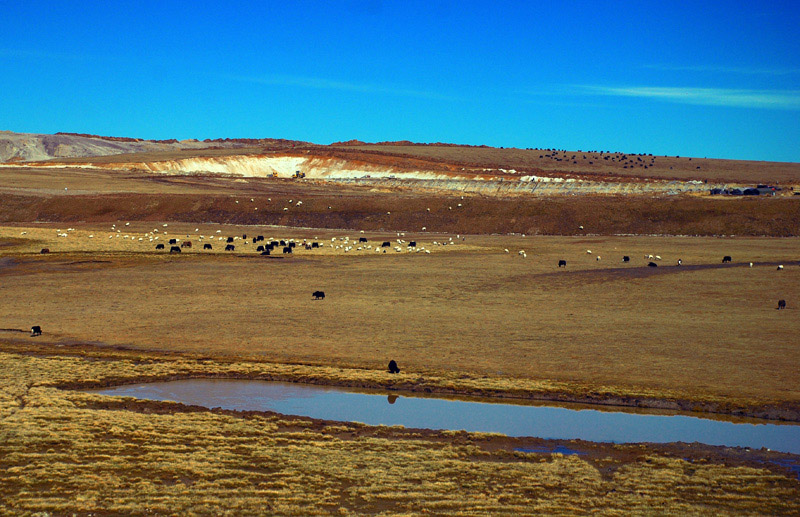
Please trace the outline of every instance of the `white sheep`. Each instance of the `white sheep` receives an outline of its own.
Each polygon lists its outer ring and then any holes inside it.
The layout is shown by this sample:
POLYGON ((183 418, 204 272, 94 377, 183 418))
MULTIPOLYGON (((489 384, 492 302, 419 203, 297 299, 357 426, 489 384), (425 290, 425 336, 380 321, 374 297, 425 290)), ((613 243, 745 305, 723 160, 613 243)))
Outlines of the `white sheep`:
POLYGON ((782 265, 778 265, 777 270, 783 270, 784 268, 784 266, 782 265))
POLYGON ((655 260, 661 260, 661 257, 659 255, 655 255, 655 260))
POLYGON ((586 250, 586 254, 592 254, 592 251, 590 250, 586 250))
POLYGON ((601 260, 601 256, 597 255, 599 256, 596 256, 596 261, 600 261, 601 260))

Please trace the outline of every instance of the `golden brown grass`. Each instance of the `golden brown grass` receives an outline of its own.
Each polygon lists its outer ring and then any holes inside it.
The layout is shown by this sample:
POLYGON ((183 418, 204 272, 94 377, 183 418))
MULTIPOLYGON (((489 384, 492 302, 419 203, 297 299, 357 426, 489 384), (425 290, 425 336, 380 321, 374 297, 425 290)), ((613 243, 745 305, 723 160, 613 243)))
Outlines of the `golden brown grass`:
MULTIPOLYGON (((566 383, 557 390, 579 400, 656 399, 697 402, 707 410, 728 412, 761 407, 756 414, 792 418, 800 401, 798 370, 786 365, 800 363, 796 342, 800 321, 794 316, 800 284, 796 239, 722 239, 634 237, 470 237, 453 246, 434 246, 431 235, 407 234, 434 252, 430 254, 389 253, 298 250, 292 258, 262 258, 242 245, 238 254, 200 253, 196 237, 192 251, 176 256, 153 252, 153 243, 114 237, 81 226, 64 239, 51 228, 4 228, 4 236, 31 239, 24 245, 3 248, 3 328, 25 328, 38 323, 46 331, 42 340, 69 342, 83 341, 153 350, 189 351, 217 356, 262 358, 274 361, 377 369, 395 358, 405 371, 424 376, 444 373, 502 380, 506 388, 493 388, 495 394, 538 381, 566 383), (645 253, 663 256, 659 269, 646 268, 645 253), (327 293, 324 301, 311 301, 311 293, 319 288, 327 293), (721 256, 731 254, 738 265, 721 267, 721 256), (787 299, 788 310, 775 310, 779 298, 787 299), (561 257, 569 262, 566 270, 555 267, 561 257), (621 264, 622 254, 633 257, 630 265, 621 264), (52 254, 36 253, 48 245, 52 254), (527 260, 516 253, 526 249, 527 260), (672 265, 682 257, 683 267, 672 265), (777 262, 787 267, 776 272, 777 262)), ((199 234, 230 235, 260 233, 279 238, 344 235, 348 232, 223 227, 223 234, 201 224, 199 234)), ((193 225, 157 227, 182 236, 195 234, 193 225)), ((122 229, 134 236, 153 227, 135 223, 122 229)), ((487 388, 460 386, 454 391, 477 392, 487 388)), ((390 237, 366 233, 373 243, 390 237)), ((653 405, 653 400, 639 400, 638 404, 653 405)))
POLYGON ((267 414, 198 410, 168 403, 140 402, 56 389, 57 384, 85 385, 145 377, 233 370, 254 372, 281 366, 237 362, 218 365, 208 360, 98 350, 42 347, 38 351, 0 344, 3 371, 0 378, 0 512, 8 516, 44 512, 51 514, 275 514, 288 515, 368 513, 478 515, 606 513, 656 513, 670 515, 721 513, 758 514, 792 514, 800 510, 798 482, 777 471, 724 459, 708 460, 687 449, 676 458, 668 449, 643 446, 598 446, 582 457, 514 452, 491 435, 407 431, 393 428, 319 422, 267 414))
POLYGON ((743 452, 692 447, 577 445, 590 453, 580 458, 512 452, 524 442, 497 437, 318 422, 266 414, 242 414, 102 397, 54 388, 193 376, 264 378, 383 388, 678 407, 796 419, 800 400, 797 345, 800 274, 797 239, 727 238, 470 236, 459 242, 456 233, 641 233, 798 235, 797 199, 735 200, 577 197, 553 200, 466 198, 462 210, 450 210, 454 197, 279 181, 62 170, 1 169, 0 178, 0 252, 0 328, 24 330, 41 324, 45 334, 36 339, 7 329, 0 332, 0 514, 101 514, 454 514, 477 515, 574 513, 637 514, 798 514, 798 480, 742 458, 743 452), (359 237, 362 229, 371 242, 396 239, 399 230, 433 252, 422 254, 298 250, 292 258, 262 258, 238 242, 235 254, 199 252, 197 234, 308 238, 359 237), (155 253, 146 233, 158 228, 160 239, 191 236, 194 247, 178 256, 155 253), (355 229, 335 230, 230 226, 218 223, 264 224, 355 229), (646 253, 664 257, 657 270, 644 267, 646 253), (383 372, 390 357, 404 370, 394 377, 383 372), (288 199, 304 199, 303 209, 282 210, 288 199), (734 267, 718 268, 722 255, 733 255, 734 267), (311 291, 324 289, 326 300, 313 303, 311 291), (787 311, 774 310, 779 297, 788 300, 787 311), (555 268, 561 258, 568 260, 568 270, 555 268), (456 246, 435 246, 452 236, 456 246), (667 267, 682 257, 682 269, 667 267))

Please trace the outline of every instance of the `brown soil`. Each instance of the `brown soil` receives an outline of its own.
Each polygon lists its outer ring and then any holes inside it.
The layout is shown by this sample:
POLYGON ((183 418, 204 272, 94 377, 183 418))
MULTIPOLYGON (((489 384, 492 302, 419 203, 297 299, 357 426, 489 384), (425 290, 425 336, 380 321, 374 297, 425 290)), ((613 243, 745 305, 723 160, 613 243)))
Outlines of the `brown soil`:
POLYGON ((137 177, 142 191, 196 192, 188 194, 149 194, 123 193, 71 195, 53 192, 49 195, 0 194, 0 222, 24 222, 177 221, 329 228, 347 228, 359 230, 416 231, 481 234, 574 235, 590 234, 697 235, 740 235, 785 237, 800 235, 800 198, 744 198, 722 200, 705 197, 675 197, 653 198, 638 196, 517 197, 513 198, 461 197, 415 193, 404 190, 377 192, 367 188, 335 186, 276 180, 251 180, 246 183, 227 182, 223 187, 200 178, 150 176, 137 177), (302 199, 304 205, 285 211, 287 199, 302 199))

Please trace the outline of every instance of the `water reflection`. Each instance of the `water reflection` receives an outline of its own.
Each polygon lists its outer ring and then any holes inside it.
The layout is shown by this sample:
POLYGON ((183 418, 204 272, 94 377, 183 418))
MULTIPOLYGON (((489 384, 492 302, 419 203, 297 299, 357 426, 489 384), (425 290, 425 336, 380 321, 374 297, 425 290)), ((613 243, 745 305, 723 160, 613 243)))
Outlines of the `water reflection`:
POLYGON ((399 405, 397 394, 373 394, 348 392, 337 388, 262 381, 195 379, 117 387, 95 391, 102 394, 128 396, 153 400, 168 400, 207 407, 240 410, 271 411, 328 420, 361 422, 371 425, 401 425, 414 428, 446 429, 501 433, 510 436, 527 436, 551 439, 580 439, 598 442, 630 443, 635 442, 699 442, 708 444, 759 448, 764 447, 778 451, 800 453, 800 426, 787 424, 737 423, 679 415, 653 415, 547 406, 533 406, 405 396, 399 405))

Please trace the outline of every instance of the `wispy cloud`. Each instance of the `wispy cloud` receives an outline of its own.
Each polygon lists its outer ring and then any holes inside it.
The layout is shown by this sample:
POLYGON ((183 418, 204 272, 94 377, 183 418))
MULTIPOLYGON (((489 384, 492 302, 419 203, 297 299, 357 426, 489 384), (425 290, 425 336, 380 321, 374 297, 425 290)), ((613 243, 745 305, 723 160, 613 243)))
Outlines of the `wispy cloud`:
POLYGON ((272 75, 263 77, 229 76, 229 79, 239 81, 268 85, 344 91, 371 94, 380 94, 422 98, 436 100, 459 100, 459 97, 428 91, 368 83, 356 83, 319 78, 287 75, 272 75))
POLYGON ((702 88, 633 86, 615 87, 595 85, 574 85, 575 93, 594 95, 647 98, 687 104, 717 106, 788 110, 800 110, 800 90, 765 90, 702 88))
POLYGON ((754 75, 783 76, 782 75, 800 74, 800 68, 761 68, 712 65, 677 65, 653 64, 651 65, 644 65, 644 68, 665 71, 681 71, 707 73, 720 73, 731 74, 754 75))

